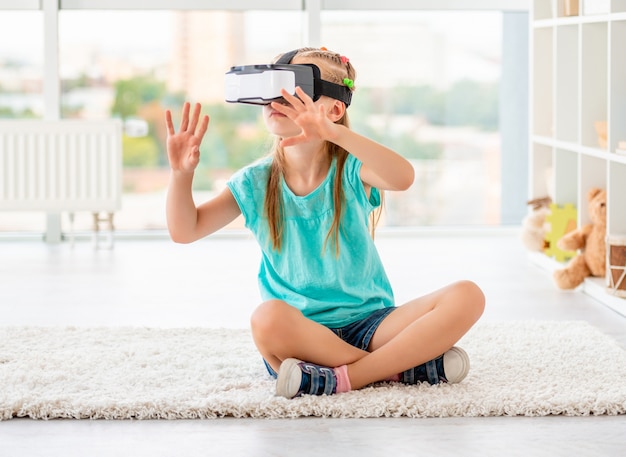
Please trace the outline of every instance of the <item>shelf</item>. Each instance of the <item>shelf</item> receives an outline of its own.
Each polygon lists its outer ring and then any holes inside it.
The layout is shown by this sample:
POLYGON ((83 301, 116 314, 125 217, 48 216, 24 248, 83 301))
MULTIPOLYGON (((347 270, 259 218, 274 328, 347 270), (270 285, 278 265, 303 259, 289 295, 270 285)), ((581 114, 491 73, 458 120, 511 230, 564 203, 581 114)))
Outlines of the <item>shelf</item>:
POLYGON ((534 135, 532 138, 533 143, 540 144, 547 146, 554 147, 555 141, 553 138, 539 135, 534 135))
POLYGON ((579 132, 579 83, 580 79, 579 70, 580 53, 579 48, 579 28, 574 25, 563 25, 556 28, 556 47, 558 51, 554 57, 556 62, 555 79, 556 102, 555 107, 555 137, 561 141, 578 142, 579 132))
POLYGON ((555 146, 554 147, 575 152, 581 152, 581 147, 579 144, 572 142, 554 140, 553 145, 555 146))
POLYGON ((533 135, 531 139, 532 143, 550 147, 551 148, 557 148, 574 152, 587 156, 594 157, 617 163, 626 163, 626 155, 622 155, 595 147, 583 146, 574 142, 560 141, 553 139, 553 138, 540 135, 533 135))
POLYGON ((607 230, 611 233, 626 233, 626 179, 623 178, 626 176, 626 161, 623 163, 611 163, 608 172, 608 181, 609 209, 620 208, 616 210, 607 211, 607 230))
POLYGON ((562 4, 558 4, 558 12, 553 11, 552 6, 552 0, 535 0, 533 10, 533 28, 539 28, 552 27, 565 24, 605 22, 626 20, 626 3, 622 0, 614 0, 613 4, 611 7, 611 12, 605 12, 598 14, 583 14, 583 7, 582 2, 585 0, 579 0, 579 14, 572 16, 565 16, 564 8, 562 4))
POLYGON ((533 32, 533 52, 534 58, 532 69, 533 106, 538 108, 533 113, 534 123, 532 124, 533 130, 536 134, 549 137, 553 135, 553 107, 552 103, 553 97, 553 34, 551 29, 540 29, 533 32))
POLYGON ((551 147, 544 144, 536 143, 532 145, 530 158, 529 162, 532 170, 531 177, 536 178, 529 181, 530 193, 533 198, 549 196, 553 194, 551 184, 552 182, 553 156, 551 147))
POLYGON ((529 252, 529 260, 535 265, 545 271, 551 275, 555 270, 563 268, 566 264, 558 262, 552 258, 540 252, 529 252))
POLYGON ((587 278, 583 285, 583 292, 589 295, 615 311, 621 315, 626 317, 626 299, 615 296, 608 291, 603 278, 587 278))
POLYGON ((585 14, 584 0, 579 0, 578 15, 570 16, 565 16, 566 11, 565 6, 565 0, 533 0, 531 10, 531 20, 536 24, 543 24, 548 23, 557 25, 563 22, 575 21, 588 22, 597 22, 601 21, 606 22, 610 20, 622 20, 626 19, 626 2, 623 0, 609 0, 605 9, 596 14, 585 14))
MULTIPOLYGON (((607 289, 605 279, 596 277, 587 277, 583 283, 574 290, 585 293, 605 305, 612 309, 622 316, 626 317, 626 299, 621 298, 614 295, 607 289)), ((548 273, 551 276, 554 271, 561 268, 564 268, 566 264, 560 263, 542 253, 537 252, 533 252, 528 254, 531 263, 548 273)))
POLYGON ((533 24, 533 28, 538 29, 545 28, 549 28, 565 25, 567 25, 602 23, 626 21, 626 12, 622 12, 620 13, 616 13, 609 15, 590 15, 562 17, 537 20, 533 24))
POLYGON ((609 147, 610 151, 614 151, 620 141, 626 141, 626 111, 624 108, 626 104, 626 20, 618 23, 613 23, 611 29, 610 44, 611 49, 610 58, 611 64, 610 79, 611 83, 609 88, 611 95, 609 132, 610 130, 609 147))
POLYGON ((578 152, 586 156, 594 157, 606 160, 611 160, 611 157, 608 151, 594 147, 578 146, 578 152))
MULTIPOLYGON (((529 157, 530 168, 529 185, 529 199, 549 196, 558 204, 573 203, 578 209, 578 227, 589 222, 587 193, 592 186, 607 189, 607 233, 626 233, 626 156, 615 153, 619 143, 626 140, 626 0, 610 0, 608 7, 612 13, 564 17, 565 0, 532 0, 532 21, 529 32, 531 39, 531 93, 529 157)), ((606 289, 603 278, 590 278, 579 288, 626 316, 626 300, 612 295, 606 289)), ((552 271, 558 264, 541 253, 535 260, 552 271)))
POLYGON ((611 15, 609 14, 599 14, 597 15, 583 15, 579 16, 579 19, 580 23, 586 24, 599 23, 605 23, 611 20, 611 15))
POLYGON ((575 206, 580 207, 578 199, 579 195, 580 170, 579 163, 579 154, 574 151, 566 149, 556 148, 553 153, 553 176, 554 192, 553 198, 554 202, 560 204, 571 203, 575 206))
POLYGON ((608 123, 608 31, 606 23, 592 23, 583 25, 581 29, 581 112, 580 120, 581 136, 581 143, 585 146, 598 147, 598 134, 596 130, 596 123, 601 122, 608 123))
POLYGON ((538 20, 533 23, 533 28, 547 28, 559 26, 564 25, 575 25, 581 22, 581 18, 578 16, 571 16, 569 17, 563 17, 546 19, 538 20))
POLYGON ((533 135, 531 142, 538 145, 546 146, 550 148, 557 148, 578 153, 587 156, 605 160, 615 163, 626 164, 626 155, 607 151, 603 149, 585 146, 582 146, 578 144, 565 141, 558 141, 550 137, 538 135, 533 135))
POLYGON ((626 156, 622 155, 617 155, 619 154, 612 153, 610 157, 611 162, 622 164, 626 164, 626 156))

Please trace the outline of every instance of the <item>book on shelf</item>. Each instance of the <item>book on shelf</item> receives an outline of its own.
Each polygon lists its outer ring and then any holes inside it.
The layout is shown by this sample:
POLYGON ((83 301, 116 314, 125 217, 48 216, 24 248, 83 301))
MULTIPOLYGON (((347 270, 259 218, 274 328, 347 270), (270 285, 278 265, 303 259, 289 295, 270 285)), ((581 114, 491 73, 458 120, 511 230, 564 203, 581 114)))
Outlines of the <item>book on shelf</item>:
POLYGON ((616 154, 626 156, 626 141, 619 141, 617 145, 616 151, 615 149, 616 154))

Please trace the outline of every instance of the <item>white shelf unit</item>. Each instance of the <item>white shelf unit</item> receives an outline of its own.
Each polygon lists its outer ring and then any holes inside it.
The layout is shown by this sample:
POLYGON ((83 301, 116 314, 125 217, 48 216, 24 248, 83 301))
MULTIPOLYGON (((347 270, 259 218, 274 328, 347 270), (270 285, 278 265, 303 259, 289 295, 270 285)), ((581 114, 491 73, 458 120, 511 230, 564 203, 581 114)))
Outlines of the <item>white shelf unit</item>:
MULTIPOLYGON (((530 25, 530 80, 531 98, 530 117, 529 186, 530 198, 552 195, 556 204, 574 203, 578 210, 578 226, 589 223, 586 195, 591 186, 607 189, 607 235, 626 235, 626 156, 615 153, 618 143, 626 140, 626 0, 608 0, 606 10, 594 15, 584 15, 584 0, 580 0, 579 16, 564 16, 565 0, 533 0, 530 25), (600 143, 596 129, 596 122, 606 122, 606 144, 600 143)), ((626 299, 615 298, 605 287, 606 279, 589 278, 580 288, 626 317, 626 299)), ((552 270, 563 266, 542 255, 530 257, 543 267, 550 265, 552 270)))

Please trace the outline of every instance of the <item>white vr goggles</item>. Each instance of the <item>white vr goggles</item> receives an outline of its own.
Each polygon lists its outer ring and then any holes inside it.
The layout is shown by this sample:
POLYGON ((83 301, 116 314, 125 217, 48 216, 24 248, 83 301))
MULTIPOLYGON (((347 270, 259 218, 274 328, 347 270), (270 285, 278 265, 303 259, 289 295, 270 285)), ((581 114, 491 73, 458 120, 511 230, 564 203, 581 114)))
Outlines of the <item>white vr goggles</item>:
POLYGON ((352 95, 350 88, 321 79, 320 69, 314 64, 290 64, 293 57, 297 54, 298 49, 282 55, 275 64, 236 66, 232 67, 225 75, 225 98, 227 102, 266 105, 272 102, 283 100, 280 89, 285 89, 288 93, 295 94, 295 88, 299 87, 315 101, 323 95, 342 101, 348 107, 351 101, 352 95))

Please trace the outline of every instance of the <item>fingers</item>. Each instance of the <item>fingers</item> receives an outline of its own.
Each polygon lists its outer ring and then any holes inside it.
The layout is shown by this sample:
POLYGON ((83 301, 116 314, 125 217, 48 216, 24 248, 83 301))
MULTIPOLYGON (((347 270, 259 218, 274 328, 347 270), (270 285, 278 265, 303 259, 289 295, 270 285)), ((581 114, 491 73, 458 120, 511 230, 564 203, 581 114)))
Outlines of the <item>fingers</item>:
POLYGON ((306 136, 303 134, 301 134, 296 136, 292 137, 283 138, 280 142, 280 146, 283 147, 287 147, 306 142, 307 140, 306 136))
POLYGON ((283 98, 293 106, 294 102, 300 101, 296 98, 296 97, 283 88, 282 90, 281 88, 281 94, 283 98))
POLYGON ((295 89, 296 96, 290 94, 283 89, 281 93, 287 102, 289 102, 296 112, 302 112, 307 110, 311 111, 315 111, 315 105, 312 99, 298 86, 295 89))
POLYGON ((189 126, 189 131, 193 133, 196 129, 200 115, 201 107, 200 103, 195 103, 194 108, 191 119, 191 122, 189 126))
MULTIPOLYGON (((297 112, 303 109, 314 110, 315 104, 310 96, 305 93, 301 87, 297 86, 295 90, 296 95, 292 95, 284 89, 281 89, 281 95, 297 112)), ((273 108, 275 106, 272 104, 273 108)))
POLYGON ((167 133, 170 136, 175 134, 175 132, 172 121, 172 117, 171 112, 170 110, 166 110, 165 113, 165 118, 167 133))
POLYGON ((306 105, 308 107, 313 106, 314 102, 313 101, 304 91, 300 86, 295 87, 295 91, 298 96, 299 100, 301 100, 305 106, 306 105))
POLYGON ((295 90, 297 96, 291 94, 284 89, 281 89, 281 97, 290 105, 286 105, 278 102, 272 102, 271 105, 273 109, 292 118, 299 113, 309 110, 315 112, 315 105, 312 99, 298 86, 295 90))
MULTIPOLYGON (((190 120, 190 103, 186 101, 183 105, 181 122, 180 125, 179 132, 187 132, 194 134, 198 126, 200 120, 201 104, 197 102, 194 106, 193 112, 190 120)), ((173 135, 176 133, 173 125, 171 110, 165 110, 165 121, 168 135, 173 135)), ((196 135, 202 138, 206 132, 209 123, 209 119, 208 115, 204 115, 200 123, 200 128, 196 135)))
POLYGON ((270 104, 272 108, 273 109, 279 112, 288 116, 292 113, 296 111, 295 110, 289 106, 283 104, 278 102, 271 102, 271 104, 270 104))
POLYGON ((197 135, 199 138, 203 138, 203 137, 206 132, 208 128, 209 122, 209 117, 210 116, 207 115, 203 116, 199 131, 198 130, 197 135))
POLYGON ((188 127, 189 119, 189 114, 190 106, 189 102, 185 102, 183 106, 182 117, 179 131, 186 131, 188 127))

